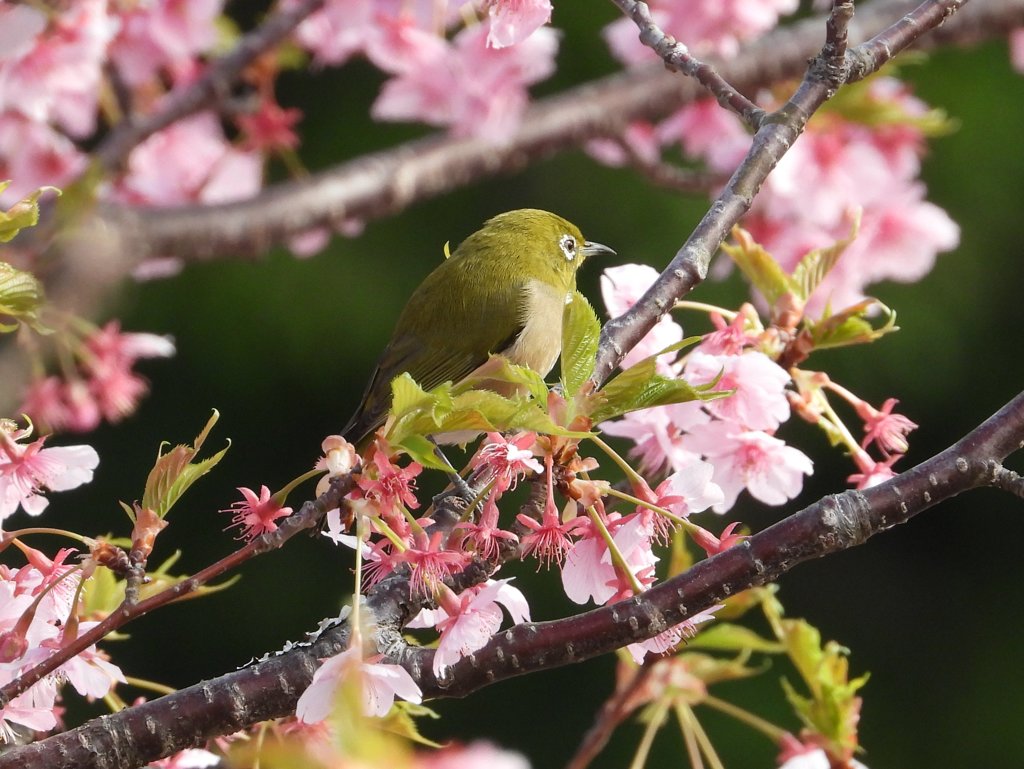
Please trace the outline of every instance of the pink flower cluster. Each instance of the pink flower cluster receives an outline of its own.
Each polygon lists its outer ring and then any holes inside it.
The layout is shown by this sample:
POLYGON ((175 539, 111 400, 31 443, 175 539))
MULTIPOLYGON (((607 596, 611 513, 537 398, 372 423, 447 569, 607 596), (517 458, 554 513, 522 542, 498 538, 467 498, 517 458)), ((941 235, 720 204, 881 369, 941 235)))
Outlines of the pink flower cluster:
POLYGON ((296 38, 323 64, 340 64, 358 53, 366 56, 373 64, 394 77, 386 82, 370 113, 377 119, 392 121, 419 121, 438 126, 448 126, 456 135, 477 136, 498 144, 513 136, 528 102, 527 87, 552 75, 559 41, 555 32, 543 26, 550 17, 550 4, 542 0, 491 0, 486 4, 486 15, 479 22, 458 28, 463 23, 458 6, 442 2, 406 2, 366 0, 329 0, 323 9, 300 24, 296 38))
POLYGON ((145 333, 120 332, 119 322, 112 321, 84 338, 67 340, 63 334, 58 342, 70 345, 70 356, 78 360, 77 367, 61 376, 54 375, 32 381, 19 410, 50 430, 90 431, 103 421, 117 422, 135 411, 140 399, 147 391, 147 382, 132 369, 139 359, 171 356, 176 352, 171 338, 145 333))
MULTIPOLYGON (((812 473, 811 459, 774 436, 776 430, 791 414, 786 392, 791 376, 763 353, 752 348, 755 341, 742 330, 742 315, 737 322, 705 337, 702 343, 678 361, 675 353, 659 356, 661 372, 683 377, 694 386, 715 381, 712 390, 732 392, 728 397, 703 403, 692 402, 632 412, 621 419, 601 426, 606 433, 631 439, 635 444, 633 451, 644 470, 657 471, 667 467, 676 472, 691 472, 708 462, 713 470, 711 478, 722 494, 712 505, 716 513, 728 511, 744 489, 763 503, 779 505, 801 492, 803 476, 812 473)), ((619 314, 639 298, 657 276, 652 267, 628 264, 606 270, 601 282, 604 299, 610 315, 619 314)), ((623 365, 662 351, 665 341, 682 339, 682 331, 667 314, 632 352, 623 365)))
MULTIPOLYGON (((43 185, 65 186, 86 168, 87 156, 81 144, 96 136, 101 112, 100 95, 111 88, 106 72, 115 72, 120 87, 130 92, 132 108, 144 114, 158 107, 169 82, 172 89, 190 83, 203 70, 203 57, 212 52, 218 41, 216 22, 222 11, 223 0, 156 0, 146 3, 114 3, 107 0, 79 0, 58 13, 46 14, 32 6, 0 4, 7 45, 0 45, 0 178, 14 181, 0 198, 8 203, 43 185)), ((218 201, 249 196, 261 186, 262 156, 257 152, 236 147, 225 135, 218 119, 205 113, 180 122, 150 137, 130 154, 126 172, 100 190, 107 198, 154 205, 218 201)))
MULTIPOLYGON (((90 622, 79 622, 74 604, 75 588, 81 577, 65 561, 74 551, 62 549, 53 560, 19 542, 19 546, 29 559, 27 565, 16 569, 0 564, 0 684, 7 684, 94 625, 90 622)), ((58 726, 61 712, 60 689, 65 681, 71 684, 79 694, 94 698, 104 697, 117 682, 125 682, 122 672, 93 646, 69 661, 0 708, 0 745, 12 741, 25 732, 47 732, 58 726)))
MULTIPOLYGON (((914 282, 929 272, 938 253, 957 247, 960 230, 943 209, 925 199, 926 187, 919 180, 925 135, 922 125, 932 119, 926 106, 912 95, 906 85, 892 77, 875 77, 863 86, 853 110, 826 104, 775 168, 760 191, 743 226, 788 271, 808 252, 848 238, 859 222, 857 237, 844 251, 843 257, 811 296, 806 307, 813 314, 828 305, 841 309, 863 299, 866 286, 885 280, 914 282)), ((727 179, 750 147, 750 136, 737 118, 710 99, 687 106, 658 125, 636 124, 623 137, 633 152, 649 162, 660 159, 662 147, 677 144, 687 157, 702 160, 707 168, 727 179)), ((627 159, 620 145, 606 140, 589 144, 590 153, 606 164, 623 165, 627 159)))

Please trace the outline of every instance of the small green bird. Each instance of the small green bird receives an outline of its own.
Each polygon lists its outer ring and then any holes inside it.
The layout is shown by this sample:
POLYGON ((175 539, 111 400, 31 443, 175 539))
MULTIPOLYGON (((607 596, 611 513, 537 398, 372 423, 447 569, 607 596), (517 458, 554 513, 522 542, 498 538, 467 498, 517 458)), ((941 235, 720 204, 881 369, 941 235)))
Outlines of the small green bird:
POLYGON ((405 306, 354 415, 342 431, 347 439, 358 445, 384 422, 392 400, 391 380, 405 372, 427 390, 447 381, 459 383, 486 362, 491 354, 501 354, 514 363, 530 368, 544 376, 551 370, 560 353, 563 310, 575 287, 575 273, 588 256, 616 253, 607 246, 585 240, 577 226, 552 213, 534 209, 519 209, 495 216, 462 242, 455 252, 422 281, 405 306))

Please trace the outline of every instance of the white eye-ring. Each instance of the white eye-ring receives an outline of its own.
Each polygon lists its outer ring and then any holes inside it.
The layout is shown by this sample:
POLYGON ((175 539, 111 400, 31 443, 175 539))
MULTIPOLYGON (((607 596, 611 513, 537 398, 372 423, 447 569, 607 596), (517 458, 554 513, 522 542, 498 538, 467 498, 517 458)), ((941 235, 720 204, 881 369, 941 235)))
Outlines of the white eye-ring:
POLYGON ((559 240, 559 245, 567 261, 571 261, 575 259, 577 251, 577 243, 575 238, 569 234, 564 234, 559 240))

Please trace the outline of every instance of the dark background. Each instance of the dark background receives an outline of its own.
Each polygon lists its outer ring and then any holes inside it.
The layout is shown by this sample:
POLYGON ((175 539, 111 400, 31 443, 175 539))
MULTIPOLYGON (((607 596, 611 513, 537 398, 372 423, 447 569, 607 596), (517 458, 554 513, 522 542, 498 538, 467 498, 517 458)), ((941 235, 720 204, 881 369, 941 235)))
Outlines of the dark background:
MULTIPOLYGON (((496 212, 526 206, 553 210, 578 223, 588 237, 616 247, 620 260, 665 265, 703 211, 705 202, 650 188, 629 171, 605 169, 577 151, 534 166, 520 175, 480 183, 369 225, 357 239, 336 238, 326 252, 304 261, 279 250, 255 264, 231 260, 189 268, 175 279, 126 287, 108 311, 128 328, 175 336, 177 359, 144 364, 154 390, 134 419, 87 437, 103 458, 92 486, 53 498, 51 522, 91 533, 128 531, 115 500, 139 498, 160 441, 189 442, 215 406, 223 415, 207 446, 234 442, 224 462, 176 508, 153 560, 184 551, 174 572, 194 571, 230 551, 235 544, 223 529, 237 486, 278 488, 313 464, 322 438, 342 427, 406 297, 440 258, 444 241, 456 243, 496 212)), ((986 766, 1015 768, 1024 764, 1020 693, 1024 681, 1017 635, 1022 604, 1018 549, 1024 530, 1019 501, 984 490, 945 504, 853 551, 801 566, 783 579, 781 597, 791 616, 804 616, 851 650, 851 672, 871 671, 860 724, 870 767, 986 766)), ((873 292, 897 312, 901 331, 872 346, 819 355, 812 363, 875 404, 893 395, 919 425, 905 468, 945 447, 1017 394, 1024 380, 1021 343, 1021 205, 1024 200, 1024 92, 1001 44, 943 53, 904 71, 921 97, 961 121, 958 132, 933 142, 924 175, 932 199, 962 225, 962 247, 940 257, 934 271, 917 285, 880 284, 873 292)), ((348 556, 322 538, 298 537, 286 549, 245 565, 240 584, 225 592, 162 610, 129 626, 130 642, 105 645, 127 673, 181 687, 217 675, 301 636, 323 616, 336 614, 351 585, 348 556)), ((424 728, 439 740, 487 738, 525 753, 538 769, 564 765, 613 684, 613 657, 498 684, 464 701, 433 702, 445 719, 424 728)), ((365 116, 381 77, 363 64, 341 70, 284 77, 280 99, 305 110, 303 159, 317 169, 424 133, 419 127, 374 124, 365 116)), ((604 8, 600 13, 556 11, 555 24, 565 30, 558 76, 536 90, 549 93, 616 68, 594 32, 615 14, 604 8)), ((735 514, 757 530, 844 484, 852 466, 811 429, 792 423, 781 434, 813 456, 817 470, 799 499, 779 509, 742 502, 735 514)), ((700 709, 725 764, 733 769, 770 766, 776 751, 766 740, 700 709)), ((753 682, 723 686, 716 692, 796 731, 777 682, 788 667, 780 663, 753 682)), ((530 596, 535 619, 557 618, 574 610, 562 597, 557 575, 520 569, 519 583, 530 596)), ((623 767, 630 759, 641 728, 630 722, 594 766, 623 767)), ((734 306, 746 295, 736 278, 699 287, 694 299, 734 306)), ((650 766, 684 764, 678 730, 669 727, 657 739, 650 766)), ((597 303, 599 268, 591 264, 579 287, 597 303)))

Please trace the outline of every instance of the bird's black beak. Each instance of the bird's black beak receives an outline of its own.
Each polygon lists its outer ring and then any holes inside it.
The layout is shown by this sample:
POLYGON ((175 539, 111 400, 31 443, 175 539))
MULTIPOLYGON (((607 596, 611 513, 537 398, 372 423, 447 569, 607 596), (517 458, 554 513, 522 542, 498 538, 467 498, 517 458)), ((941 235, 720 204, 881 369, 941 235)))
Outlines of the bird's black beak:
POLYGON ((603 255, 616 255, 616 251, 605 245, 596 242, 584 241, 582 252, 586 258, 603 255))

